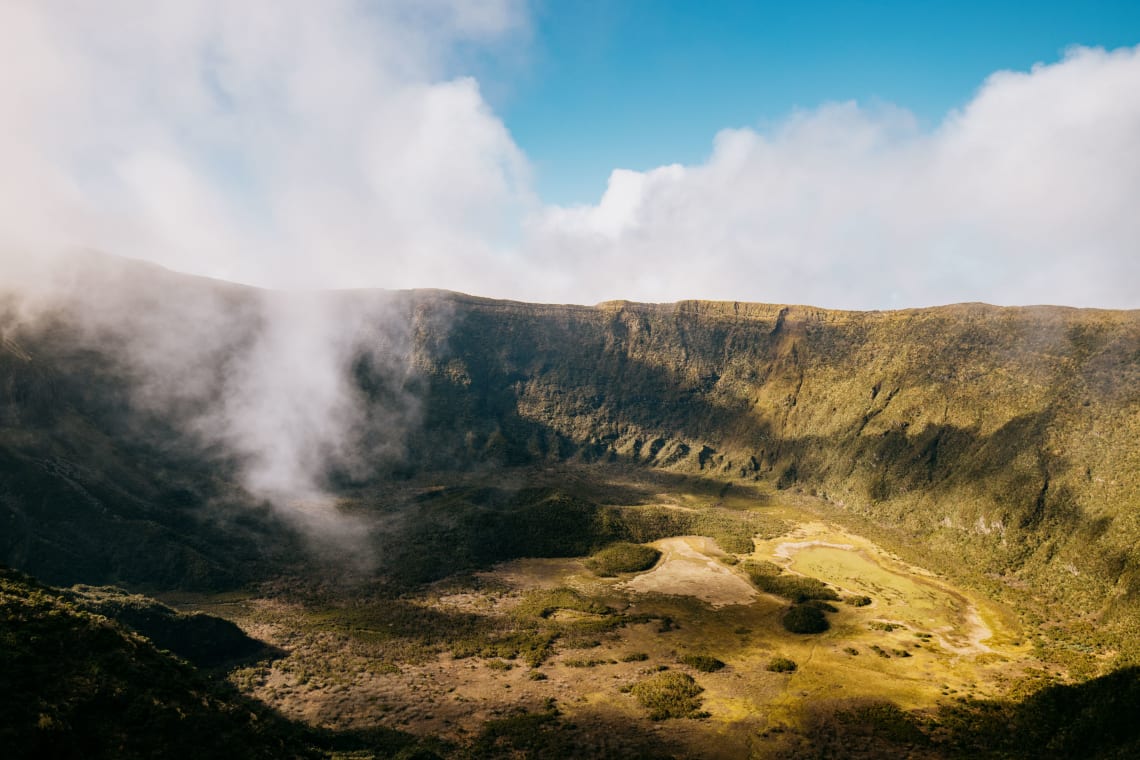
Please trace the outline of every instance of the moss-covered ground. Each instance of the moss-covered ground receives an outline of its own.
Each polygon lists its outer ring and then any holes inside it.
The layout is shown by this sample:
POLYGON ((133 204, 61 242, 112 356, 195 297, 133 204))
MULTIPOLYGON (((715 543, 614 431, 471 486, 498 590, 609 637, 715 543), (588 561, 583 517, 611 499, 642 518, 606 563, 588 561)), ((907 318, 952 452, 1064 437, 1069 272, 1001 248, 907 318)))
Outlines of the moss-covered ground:
MULTIPOLYGON (((344 585, 279 583, 244 598, 185 597, 169 600, 229 618, 286 655, 234 670, 229 677, 242 691, 303 722, 341 731, 380 725, 467 746, 510 714, 543 736, 567 721, 588 746, 611 747, 614 721, 633 732, 623 752, 648 747, 648 736, 687 756, 732 757, 794 754, 811 745, 812 733, 821 722, 842 733, 846 724, 834 716, 868 710, 890 729, 896 711, 906 718, 896 737, 938 735, 937 719, 979 701, 994 704, 1067 679, 1073 673, 1034 642, 1024 610, 901 559, 882 545, 813 511, 810 499, 758 491, 729 494, 705 481, 638 477, 625 470, 589 469, 595 476, 562 494, 625 516, 625 525, 641 525, 639 512, 690 515, 671 526, 674 532, 694 525, 747 526, 748 547, 734 538, 734 552, 699 534, 651 540, 663 555, 651 571, 605 578, 590 569, 590 555, 511 559, 423 584, 348 583, 344 585), (634 690, 667 672, 691 677, 699 692, 685 688, 683 719, 645 707, 634 690), (814 605, 829 625, 821 634, 795 634, 781 624, 792 604, 814 605), (700 592, 729 578, 753 590, 739 599, 709 603, 700 592), (672 562, 685 567, 682 575, 661 574, 651 587, 635 581, 668 570, 672 562), (805 601, 791 592, 801 588, 826 590, 805 601), (756 584, 757 576, 785 578, 783 585, 756 584), (843 599, 865 597, 870 604, 843 604, 843 599), (795 670, 772 666, 785 660, 796 662, 795 670), (548 718, 551 700, 556 700, 558 719, 548 718), (710 672, 701 662, 725 663, 710 672)), ((864 741, 871 757, 890 737, 864 741)))

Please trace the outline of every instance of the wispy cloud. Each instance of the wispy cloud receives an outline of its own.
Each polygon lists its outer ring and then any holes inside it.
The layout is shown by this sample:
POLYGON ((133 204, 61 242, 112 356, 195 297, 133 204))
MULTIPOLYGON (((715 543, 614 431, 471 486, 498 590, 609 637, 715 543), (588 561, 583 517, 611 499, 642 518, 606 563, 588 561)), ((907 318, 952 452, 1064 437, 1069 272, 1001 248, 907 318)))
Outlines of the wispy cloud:
POLYGON ((795 113, 770 128, 728 128, 716 136, 707 162, 639 172, 616 170, 598 204, 569 208, 544 205, 531 191, 529 162, 471 77, 456 76, 458 50, 509 45, 527 39, 528 9, 520 2, 245 2, 195 1, 172 4, 12 2, 0 7, 0 39, 8 63, 0 75, 1 248, 8 257, 71 246, 94 247, 199 273, 268 286, 440 287, 529 300, 591 302, 612 298, 655 300, 704 297, 876 308, 973 300, 1140 307, 1140 216, 1133 208, 1140 186, 1140 50, 1074 49, 1058 63, 991 75, 965 107, 929 131, 896 104, 832 103, 795 113))
POLYGON ((202 274, 266 285, 294 287, 404 284, 451 261, 457 271, 474 270, 516 221, 528 199, 527 163, 471 78, 450 76, 448 63, 461 45, 500 45, 526 34, 525 8, 513 0, 352 2, 190 0, 176 3, 112 2, 89 4, 17 1, 0 6, 0 41, 7 62, 0 76, 0 149, 1 244, 10 256, 74 246, 100 248, 202 274))

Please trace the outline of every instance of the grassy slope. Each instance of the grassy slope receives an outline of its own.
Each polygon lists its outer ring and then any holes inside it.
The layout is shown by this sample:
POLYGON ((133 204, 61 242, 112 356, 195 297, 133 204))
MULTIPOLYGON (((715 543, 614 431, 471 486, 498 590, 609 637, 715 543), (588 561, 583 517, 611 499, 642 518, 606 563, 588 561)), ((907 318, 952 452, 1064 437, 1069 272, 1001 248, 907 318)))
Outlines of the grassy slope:
POLYGON ((929 563, 983 583, 998 577, 1083 613, 1128 640, 1140 615, 1140 559, 1132 549, 1140 540, 1140 313, 1042 307, 1007 309, 972 304, 901 312, 837 312, 801 307, 695 302, 672 305, 606 304, 597 308, 532 306, 454 297, 448 307, 453 313, 447 350, 427 362, 433 400, 441 399, 439 417, 429 417, 425 441, 467 440, 469 449, 496 450, 504 460, 570 456, 600 460, 621 459, 735 477, 768 477, 782 486, 820 493, 839 510, 864 516, 893 533, 893 544, 912 543, 929 563))
MULTIPOLYGON (((672 305, 604 304, 595 308, 518 304, 433 292, 389 295, 389 313, 406 317, 414 349, 408 386, 422 398, 423 425, 407 439, 406 471, 576 459, 618 459, 721 476, 770 478, 783 487, 818 492, 839 510, 866 518, 940 570, 1029 590, 1090 630, 1107 629, 1115 641, 1132 641, 1140 614, 1140 504, 1140 313, 1042 307, 1007 309, 971 304, 910 311, 857 313, 752 304, 687 302, 672 305)), ((0 512, 3 559, 56 582, 116 582, 155 587, 223 587, 275 569, 296 549, 288 534, 257 509, 220 511, 244 516, 223 526, 211 517, 211 505, 241 502, 232 462, 211 458, 180 436, 177 416, 138 415, 130 403, 130 376, 108 347, 84 343, 64 321, 32 331, 12 314, 0 326, 0 512)), ((239 351, 256 326, 247 291, 231 288, 220 296, 238 336, 204 360, 222 378, 229 351, 239 351)), ((153 271, 144 305, 159 320, 165 294, 221 286, 153 271)), ((392 395, 391 374, 364 359, 353 367, 361 391, 377 405, 392 395)))
POLYGON ((71 605, 60 592, 3 569, 0 573, 0 707, 4 717, 0 742, 10 757, 215 757, 320 757, 301 737, 298 730, 264 710, 210 683, 189 666, 156 649, 147 640, 127 632, 104 617, 87 613, 71 605))

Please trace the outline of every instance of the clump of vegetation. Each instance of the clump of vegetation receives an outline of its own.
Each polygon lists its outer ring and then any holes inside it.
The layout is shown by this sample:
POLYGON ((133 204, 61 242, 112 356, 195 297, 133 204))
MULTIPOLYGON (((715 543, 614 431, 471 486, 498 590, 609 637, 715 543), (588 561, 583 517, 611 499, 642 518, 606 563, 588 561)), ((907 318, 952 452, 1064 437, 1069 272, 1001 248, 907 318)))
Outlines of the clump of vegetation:
POLYGON ((872 621, 868 626, 873 630, 888 632, 892 632, 902 627, 901 625, 884 621, 872 621))
POLYGON ((740 561, 738 557, 734 554, 730 554, 724 556, 719 559, 724 564, 729 566, 733 566, 738 565, 740 561))
POLYGON ((817 599, 805 601, 805 604, 825 612, 829 612, 833 613, 838 612, 838 608, 828 602, 817 599))
POLYGON ((854 647, 847 646, 849 647, 845 647, 843 651, 852 656, 859 656, 859 650, 854 647))
POLYGON ((870 605, 872 603, 872 599, 868 596, 862 595, 853 595, 845 598, 844 602, 849 605, 856 607, 862 607, 870 605))
POLYGON ((709 536, 725 552, 741 554, 755 551, 754 536, 771 537, 779 535, 787 529, 786 524, 777 518, 755 512, 743 512, 717 508, 711 508, 690 512, 658 507, 611 508, 607 516, 611 524, 618 525, 627 540, 644 543, 672 536, 687 535, 709 536))
POLYGON ((616 664, 616 661, 607 659, 591 659, 587 660, 579 659, 571 659, 564 662, 567 667, 578 668, 590 668, 608 664, 616 664))
POLYGON ((701 701, 698 696, 704 691, 689 674, 673 671, 665 671, 639 682, 632 687, 631 692, 641 705, 649 710, 649 717, 653 720, 662 720, 672 718, 688 718, 706 717, 707 714, 700 711, 701 701))
POLYGON ((718 659, 708 655, 696 654, 691 655, 686 655, 680 658, 681 662, 701 672, 709 673, 719 671, 725 667, 725 663, 718 659))
POLYGON ((494 659, 489 661, 485 664, 489 669, 503 671, 508 671, 513 668, 513 664, 508 661, 500 659, 494 659))
POLYGON ((793 660, 782 656, 772 657, 767 666, 767 670, 771 672, 784 673, 796 671, 798 666, 793 660))
POLYGON ((622 657, 622 662, 640 662, 647 661, 649 658, 648 654, 642 652, 628 653, 622 657))
POLYGON ((870 647, 872 651, 879 655, 880 657, 890 659, 890 654, 886 650, 879 646, 880 645, 875 644, 870 647))
POLYGON ((571 588, 555 588, 557 589, 531 591, 524 595, 516 610, 517 614, 524 617, 548 618, 560 609, 598 615, 608 615, 613 613, 612 609, 596 601, 585 597, 571 588))
POLYGON ((801 603, 813 600, 839 601, 839 596, 836 591, 817 579, 795 575, 785 574, 779 566, 770 562, 745 562, 743 568, 754 585, 762 591, 783 597, 797 603, 801 603))
POLYGON ((799 634, 811 634, 820 633, 828 630, 830 626, 823 611, 813 606, 802 604, 795 604, 787 611, 782 619, 782 624, 788 631, 799 634))
POLYGON ((548 680, 548 676, 544 673, 537 670, 532 670, 528 676, 529 680, 534 681, 543 681, 548 680))
POLYGON ((539 665, 549 657, 553 650, 553 645, 559 634, 555 632, 533 629, 523 629, 496 635, 469 638, 452 642, 452 655, 457 658, 468 657, 499 658, 505 660, 512 660, 520 658, 532 667, 539 665))
POLYGON ((652 547, 628 542, 619 542, 610 545, 599 551, 585 561, 585 566, 599 576, 608 577, 624 573, 630 573, 644 571, 654 566, 661 555, 660 551, 652 547))

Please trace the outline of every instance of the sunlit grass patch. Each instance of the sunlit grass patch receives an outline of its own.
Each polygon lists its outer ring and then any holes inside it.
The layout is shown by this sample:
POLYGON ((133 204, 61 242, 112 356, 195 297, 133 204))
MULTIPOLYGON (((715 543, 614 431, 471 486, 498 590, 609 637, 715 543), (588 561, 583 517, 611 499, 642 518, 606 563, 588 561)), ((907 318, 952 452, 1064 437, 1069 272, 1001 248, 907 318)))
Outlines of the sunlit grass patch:
POLYGON ((649 711, 649 717, 653 720, 663 720, 671 718, 694 718, 707 716, 700 711, 701 703, 699 696, 704 690, 687 674, 674 671, 665 671, 639 682, 632 687, 631 692, 641 705, 649 711))

